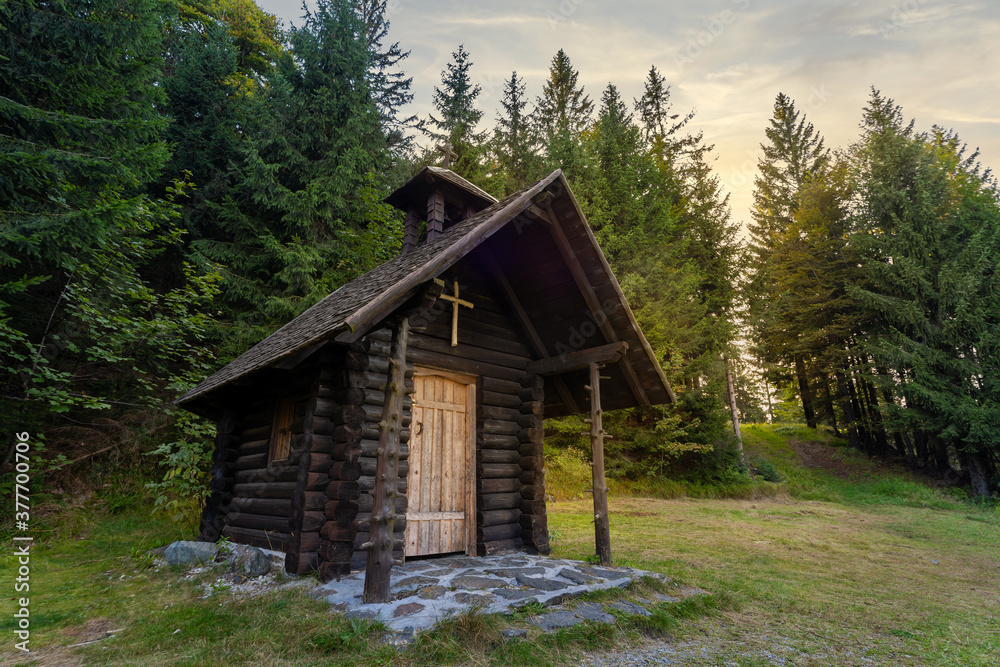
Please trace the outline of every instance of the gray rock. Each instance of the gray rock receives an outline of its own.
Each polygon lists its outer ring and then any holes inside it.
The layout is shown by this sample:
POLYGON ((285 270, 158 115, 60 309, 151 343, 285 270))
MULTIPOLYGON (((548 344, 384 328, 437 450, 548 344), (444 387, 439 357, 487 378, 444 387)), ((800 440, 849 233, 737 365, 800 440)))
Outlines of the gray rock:
POLYGON ((447 591, 446 587, 439 585, 432 585, 421 588, 417 594, 422 599, 437 599, 444 595, 447 591))
POLYGON ((529 561, 527 559, 511 556, 501 558, 498 562, 499 564, 505 567, 522 567, 528 564, 529 561))
POLYGON ((234 545, 231 557, 231 568, 233 572, 243 577, 249 578, 253 578, 265 575, 271 570, 271 561, 263 551, 255 547, 244 545, 234 545))
POLYGON ((609 613, 605 612, 600 604, 591 602, 581 602, 574 607, 574 612, 586 620, 604 623, 615 623, 615 617, 609 613))
POLYGON ((474 589, 481 590, 496 587, 499 582, 496 578, 468 575, 460 575, 451 580, 451 585, 457 589, 474 589))
POLYGON ((438 580, 434 578, 419 575, 406 578, 392 584, 392 588, 397 589, 416 588, 428 585, 437 584, 438 580))
POLYGON ((538 590, 547 591, 555 591, 562 590, 568 587, 568 584, 562 583, 554 580, 534 578, 521 575, 516 576, 517 584, 534 588, 538 590))
POLYGON ((610 607, 631 615, 651 616, 651 613, 643 607, 628 600, 619 600, 609 605, 610 607))
POLYGON ((611 570, 597 567, 580 567, 579 570, 593 577, 611 580, 615 580, 630 576, 629 572, 611 570))
POLYGON ((509 600, 521 600, 530 597, 535 594, 533 591, 521 590, 516 590, 499 588, 491 591, 496 596, 509 600))
POLYGON ((219 545, 214 543, 197 541, 177 541, 168 546, 164 554, 168 564, 184 566, 213 562, 219 550, 219 545))
POLYGON ((345 615, 348 618, 353 618, 361 620, 367 620, 374 621, 381 620, 381 616, 380 613, 370 610, 352 609, 347 611, 345 615))
POLYGON ((547 633, 560 628, 569 627, 580 623, 584 620, 571 611, 559 610, 561 611, 554 611, 532 619, 529 621, 547 633))
POLYGON ((659 593, 655 593, 651 595, 654 603, 658 603, 662 602, 671 603, 677 602, 680 600, 677 598, 672 596, 659 593))
POLYGON ((425 606, 422 604, 414 602, 398 606, 393 614, 393 618, 397 618, 410 615, 424 610, 425 606))
POLYGON ((510 641, 514 639, 523 638, 527 638, 527 630, 523 628, 515 628, 509 627, 502 630, 501 634, 505 640, 510 641))
POLYGON ((558 576, 559 576, 572 582, 575 584, 586 584, 595 580, 594 578, 580 572, 566 568, 559 571, 558 576))
POLYGON ((527 567, 523 568, 504 568, 488 569, 486 571, 499 577, 513 579, 519 574, 524 575, 538 575, 545 574, 545 568, 539 567, 527 567))
POLYGON ((492 595, 484 594, 469 593, 464 591, 455 593, 454 597, 454 601, 460 604, 468 604, 484 606, 491 604, 495 599, 492 595))

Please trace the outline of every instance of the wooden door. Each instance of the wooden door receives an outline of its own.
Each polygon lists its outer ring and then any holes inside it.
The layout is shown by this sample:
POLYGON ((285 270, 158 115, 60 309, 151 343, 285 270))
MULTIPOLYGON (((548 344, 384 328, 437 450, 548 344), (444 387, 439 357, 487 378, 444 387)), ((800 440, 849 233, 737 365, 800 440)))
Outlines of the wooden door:
POLYGON ((471 536, 475 527, 474 496, 475 378, 437 370, 417 369, 414 379, 415 388, 409 447, 408 497, 405 556, 413 556, 470 551, 475 543, 471 536))

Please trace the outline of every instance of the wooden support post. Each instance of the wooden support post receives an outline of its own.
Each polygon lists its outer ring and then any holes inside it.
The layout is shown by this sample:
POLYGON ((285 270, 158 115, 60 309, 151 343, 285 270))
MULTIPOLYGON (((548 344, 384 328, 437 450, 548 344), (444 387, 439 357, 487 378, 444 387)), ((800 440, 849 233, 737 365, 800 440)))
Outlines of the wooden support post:
POLYGON ((391 567, 394 544, 395 504, 398 495, 397 484, 400 453, 400 432, 402 428, 405 387, 406 353, 409 330, 409 318, 403 317, 394 330, 390 351, 388 375, 384 395, 384 401, 377 454, 373 507, 370 522, 370 541, 361 548, 369 548, 365 577, 363 599, 364 603, 383 603, 389 600, 391 567))
POLYGON ((600 365, 596 362, 590 362, 590 384, 587 388, 590 393, 591 410, 592 478, 593 482, 594 516, 596 551, 602 566, 613 566, 610 539, 610 529, 608 513, 607 487, 605 477, 603 440, 606 436, 602 424, 602 411, 600 403, 600 365))

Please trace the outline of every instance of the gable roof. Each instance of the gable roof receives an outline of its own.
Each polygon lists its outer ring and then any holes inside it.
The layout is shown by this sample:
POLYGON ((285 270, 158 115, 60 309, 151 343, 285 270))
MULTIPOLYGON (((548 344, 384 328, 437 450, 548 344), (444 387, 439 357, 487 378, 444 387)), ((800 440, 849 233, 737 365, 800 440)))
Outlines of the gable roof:
POLYGON ((639 329, 623 295, 561 171, 557 170, 533 185, 494 204, 446 229, 437 239, 424 243, 345 284, 178 399, 177 404, 189 404, 253 373, 311 351, 331 340, 346 342, 356 339, 402 304, 426 282, 440 275, 512 220, 532 208, 535 202, 554 193, 563 211, 568 211, 585 232, 576 242, 598 261, 610 280, 603 284, 601 299, 610 298, 623 307, 629 326, 622 339, 629 343, 628 358, 641 366, 652 395, 639 403, 662 403, 675 398, 651 348, 639 329))

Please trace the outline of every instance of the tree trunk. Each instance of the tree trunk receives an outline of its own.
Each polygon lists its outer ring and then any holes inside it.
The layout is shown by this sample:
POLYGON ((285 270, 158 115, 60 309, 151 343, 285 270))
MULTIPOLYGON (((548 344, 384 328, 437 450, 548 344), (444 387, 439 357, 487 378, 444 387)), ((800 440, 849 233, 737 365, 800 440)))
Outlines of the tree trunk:
POLYGON ((736 402, 735 390, 732 372, 727 358, 724 355, 723 359, 726 367, 726 373, 728 396, 732 419, 733 428, 737 443, 738 449, 742 456, 743 448, 740 427, 739 413, 736 402))
POLYGON ((850 400, 847 381, 843 371, 837 370, 835 373, 838 385, 838 396, 841 401, 841 405, 848 434, 849 445, 855 449, 860 449, 860 445, 857 431, 855 423, 853 408, 850 400))
POLYGON ((827 411, 834 434, 838 437, 842 437, 838 429, 834 403, 830 390, 828 373, 826 374, 823 381, 823 386, 825 397, 824 404, 827 411))
POLYGON ((804 360, 799 354, 794 359, 796 375, 798 380, 800 395, 808 427, 813 429, 817 428, 814 405, 814 401, 809 383, 804 360))
POLYGON ((383 603, 389 601, 392 555, 394 547, 395 503, 398 496, 398 467, 400 455, 400 432, 402 427, 405 386, 406 352, 409 330, 408 318, 403 317, 394 330, 390 350, 388 374, 384 394, 384 400, 377 455, 373 507, 370 522, 370 541, 363 546, 368 548, 363 597, 364 603, 383 603))
POLYGON ((961 453, 961 457, 962 467, 969 471, 972 488, 975 495, 982 497, 989 497, 991 493, 987 471, 983 461, 979 454, 975 452, 961 453))

